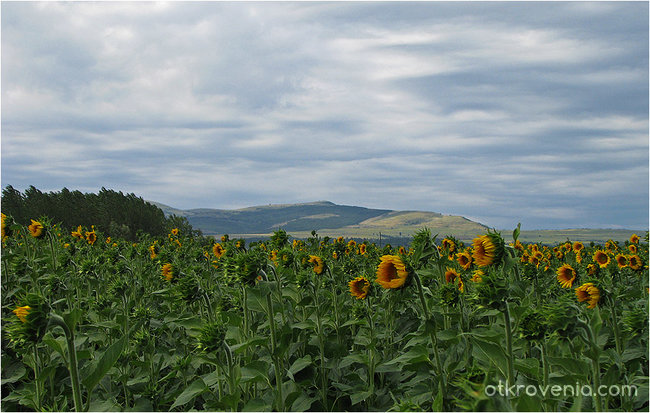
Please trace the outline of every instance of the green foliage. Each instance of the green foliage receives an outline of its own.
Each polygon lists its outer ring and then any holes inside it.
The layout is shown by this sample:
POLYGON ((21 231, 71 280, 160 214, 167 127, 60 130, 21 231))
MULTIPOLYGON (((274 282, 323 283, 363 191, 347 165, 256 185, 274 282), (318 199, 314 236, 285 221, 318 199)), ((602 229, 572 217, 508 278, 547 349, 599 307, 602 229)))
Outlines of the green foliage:
POLYGON ((125 194, 102 188, 97 194, 72 191, 65 188, 58 192, 43 193, 31 185, 23 194, 9 185, 2 191, 2 210, 5 215, 12 216, 17 223, 25 225, 29 224, 31 219, 47 215, 54 222, 58 222, 66 229, 73 230, 79 225, 86 228, 93 226, 107 235, 116 238, 121 238, 133 241, 137 240, 139 231, 159 237, 173 228, 177 228, 185 234, 199 236, 200 232, 194 230, 185 217, 172 216, 167 219, 161 209, 132 194, 125 194))
MULTIPOLYGON (((24 222, 7 220, 8 235, 2 244, 2 401, 4 410, 71 411, 81 401, 84 409, 95 411, 439 411, 593 410, 648 411, 648 244, 635 246, 643 268, 618 267, 614 260, 595 276, 587 276, 595 247, 586 247, 581 259, 563 243, 564 255, 538 244, 509 248, 507 258, 489 266, 463 268, 444 247, 440 255, 429 230, 419 231, 411 251, 342 239, 332 239, 314 234, 305 242, 288 243, 280 230, 272 243, 248 243, 226 237, 219 243, 226 252, 217 258, 213 249, 216 240, 198 236, 175 221, 160 235, 141 233, 137 242, 98 232, 94 245, 43 219, 48 235, 40 240, 30 236, 24 222), (500 395, 487 391, 510 379, 520 386, 612 384, 637 385, 638 395, 605 397, 500 395), (381 255, 399 255, 418 269, 409 268, 413 282, 396 290, 382 289, 375 281, 381 255), (577 299, 576 288, 594 278, 603 294, 594 309, 577 299), (567 263, 579 274, 572 288, 561 288, 555 271, 567 263), (352 297, 348 283, 361 275, 372 283, 365 300, 352 297), (14 330, 51 324, 57 313, 69 331, 52 328, 17 337, 14 330), (74 395, 70 347, 74 348, 81 395, 74 395), (325 271, 316 275, 308 257, 323 258, 325 271), (161 269, 168 263, 173 269, 173 278, 167 281, 161 269), (449 284, 445 278, 446 267, 460 275, 449 284), (538 263, 528 261, 534 250, 542 255, 538 263), (26 305, 38 310, 28 313, 17 309, 26 305)), ((610 257, 630 249, 630 242, 611 243, 610 257)), ((457 253, 466 247, 451 236, 457 253)))

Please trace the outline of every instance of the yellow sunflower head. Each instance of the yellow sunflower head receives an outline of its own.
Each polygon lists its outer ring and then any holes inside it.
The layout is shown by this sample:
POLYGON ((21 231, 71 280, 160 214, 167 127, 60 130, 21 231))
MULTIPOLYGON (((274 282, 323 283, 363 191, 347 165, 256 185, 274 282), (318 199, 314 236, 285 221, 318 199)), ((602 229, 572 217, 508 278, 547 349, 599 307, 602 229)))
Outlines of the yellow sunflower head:
POLYGON ((25 306, 19 307, 13 310, 13 313, 19 318, 22 323, 26 323, 27 321, 27 316, 30 312, 32 308, 28 305, 25 306))
POLYGON ((408 277, 408 270, 400 257, 395 255, 385 255, 381 257, 380 265, 378 265, 376 282, 386 289, 394 289, 402 287, 405 283, 408 277))
POLYGON ((557 279, 560 284, 562 288, 571 288, 576 277, 576 271, 568 264, 563 264, 557 271, 557 279))
POLYGON ((640 240, 639 236, 636 234, 634 234, 630 237, 629 242, 633 244, 638 244, 640 240))
POLYGON ((472 257, 469 252, 464 252, 456 254, 458 264, 465 270, 467 270, 471 267, 472 261, 472 257))
POLYGON ((364 299, 366 298, 370 288, 370 283, 365 277, 359 276, 349 282, 349 290, 352 296, 358 299, 364 299))
POLYGON ((313 255, 310 255, 309 258, 308 262, 312 265, 313 272, 319 275, 323 273, 324 269, 324 263, 321 257, 313 255))
POLYGON ((359 255, 363 255, 366 254, 367 250, 367 248, 366 244, 360 244, 359 247, 359 255))
POLYGON ((11 236, 11 231, 9 225, 9 223, 7 217, 4 213, 0 213, 1 217, 1 238, 3 241, 6 237, 11 236))
POLYGON ((225 252, 225 250, 221 244, 219 243, 215 243, 212 249, 213 253, 216 257, 217 258, 221 258, 225 252))
POLYGON ((87 231, 85 234, 85 238, 88 243, 89 244, 93 246, 97 239, 97 237, 94 229, 91 231, 87 231))
POLYGON ((593 257, 593 261, 598 264, 600 268, 605 268, 610 262, 610 258, 608 254, 604 251, 600 250, 598 250, 594 253, 593 257))
POLYGON ((31 236, 38 239, 38 238, 42 238, 45 234, 46 233, 45 228, 41 222, 31 219, 31 223, 28 227, 31 236))
POLYGON ((504 241, 498 233, 490 232, 488 234, 478 237, 473 240, 473 261, 479 266, 499 265, 504 254, 504 241))
POLYGON ((479 283, 482 281, 482 277, 484 274, 485 273, 481 270, 475 270, 471 279, 472 282, 479 283))
POLYGON ((619 268, 623 268, 627 266, 628 265, 628 261, 627 256, 626 256, 622 254, 617 254, 615 258, 617 265, 619 268))
POLYGON ((172 264, 168 263, 162 266, 162 275, 167 281, 171 281, 174 277, 174 270, 172 264))
POLYGON ((455 281, 456 278, 460 278, 458 273, 455 269, 447 267, 445 273, 445 279, 446 283, 450 283, 455 281))
POLYGON ((575 290, 578 302, 587 302, 588 304, 587 308, 594 309, 598 303, 600 299, 600 290, 592 283, 585 283, 579 287, 575 290))
POLYGON ((637 271, 642 269, 643 267, 643 262, 641 258, 637 255, 632 255, 628 257, 628 266, 633 270, 637 271))
POLYGON ((574 242, 572 247, 574 252, 577 253, 583 250, 584 249, 584 245, 582 242, 576 241, 578 242, 574 242))

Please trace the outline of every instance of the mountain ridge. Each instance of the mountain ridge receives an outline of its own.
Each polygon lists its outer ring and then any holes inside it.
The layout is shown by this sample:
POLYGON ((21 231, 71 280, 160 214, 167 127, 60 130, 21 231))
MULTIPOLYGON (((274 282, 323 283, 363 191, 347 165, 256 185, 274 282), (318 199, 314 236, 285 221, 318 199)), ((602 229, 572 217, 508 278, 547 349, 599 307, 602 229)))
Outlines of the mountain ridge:
POLYGON ((378 209, 336 204, 330 201, 320 201, 291 204, 269 204, 229 210, 204 208, 182 210, 157 202, 152 203, 157 206, 167 215, 173 214, 185 217, 193 227, 200 229, 207 235, 234 234, 240 236, 267 235, 278 229, 282 229, 298 237, 308 235, 313 229, 324 235, 333 234, 366 238, 394 237, 407 238, 423 227, 431 229, 434 234, 438 232, 456 236, 460 239, 471 239, 477 235, 486 231, 488 227, 464 217, 427 211, 378 209))
MULTIPOLYGON (((407 243, 415 232, 426 227, 439 237, 452 236, 463 241, 469 242, 477 236, 485 233, 490 227, 462 216, 450 215, 427 211, 374 209, 356 206, 338 205, 329 201, 319 201, 291 204, 271 204, 232 209, 197 208, 184 210, 175 208, 158 202, 146 201, 162 209, 166 216, 173 215, 185 217, 194 228, 199 229, 206 235, 217 236, 225 234, 240 238, 266 238, 279 229, 283 229, 295 238, 308 238, 314 229, 322 236, 383 240, 407 243)), ((623 242, 633 234, 641 235, 647 230, 639 231, 624 229, 573 229, 556 230, 522 230, 519 239, 523 242, 539 242, 549 244, 564 242, 568 239, 575 241, 603 243, 609 239, 623 242)), ((504 238, 509 239, 512 230, 501 230, 504 238)))

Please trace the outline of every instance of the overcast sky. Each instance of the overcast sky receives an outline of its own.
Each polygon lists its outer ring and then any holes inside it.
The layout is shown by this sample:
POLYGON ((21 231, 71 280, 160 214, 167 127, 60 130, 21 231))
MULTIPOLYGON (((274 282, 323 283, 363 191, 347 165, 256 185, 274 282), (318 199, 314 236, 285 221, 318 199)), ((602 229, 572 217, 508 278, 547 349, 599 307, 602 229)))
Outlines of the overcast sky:
POLYGON ((1 182, 22 191, 31 184, 46 192, 66 188, 96 193, 102 186, 181 208, 237 208, 256 205, 327 200, 340 204, 399 210, 424 210, 464 216, 498 229, 512 229, 520 221, 523 229, 594 227, 647 229, 649 208, 648 2, 548 2, 540 3, 428 2, 236 3, 2 2, 2 99, 1 182))

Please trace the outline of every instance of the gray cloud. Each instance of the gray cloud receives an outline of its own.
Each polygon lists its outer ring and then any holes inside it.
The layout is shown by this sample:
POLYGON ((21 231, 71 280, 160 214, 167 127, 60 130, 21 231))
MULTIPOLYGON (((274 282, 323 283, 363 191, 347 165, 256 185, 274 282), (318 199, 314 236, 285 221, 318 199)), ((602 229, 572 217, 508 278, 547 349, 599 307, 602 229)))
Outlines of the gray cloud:
POLYGON ((103 186, 130 192, 180 208, 206 207, 225 208, 326 199, 343 204, 396 209, 420 209, 467 216, 498 228, 511 228, 520 220, 525 228, 596 227, 648 228, 648 3, 638 2, 505 2, 326 3, 314 2, 276 3, 185 2, 153 3, 99 2, 43 3, 3 2, 2 9, 2 184, 24 189, 32 184, 43 190, 74 189, 95 191, 103 186))

